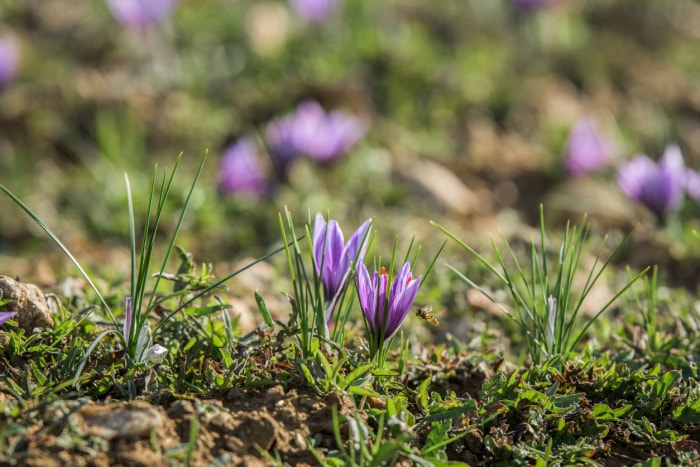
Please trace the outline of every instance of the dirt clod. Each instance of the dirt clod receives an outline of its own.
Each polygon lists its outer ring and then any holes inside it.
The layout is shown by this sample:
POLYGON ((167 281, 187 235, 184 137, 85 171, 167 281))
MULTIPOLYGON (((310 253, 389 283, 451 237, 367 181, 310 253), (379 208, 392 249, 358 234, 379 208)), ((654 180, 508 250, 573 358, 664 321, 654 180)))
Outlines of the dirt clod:
POLYGON ((4 275, 0 275, 0 288, 3 300, 10 300, 10 303, 0 308, 0 311, 17 311, 15 318, 21 328, 30 333, 35 328, 44 328, 53 327, 54 324, 48 304, 41 290, 34 284, 24 284, 4 275))

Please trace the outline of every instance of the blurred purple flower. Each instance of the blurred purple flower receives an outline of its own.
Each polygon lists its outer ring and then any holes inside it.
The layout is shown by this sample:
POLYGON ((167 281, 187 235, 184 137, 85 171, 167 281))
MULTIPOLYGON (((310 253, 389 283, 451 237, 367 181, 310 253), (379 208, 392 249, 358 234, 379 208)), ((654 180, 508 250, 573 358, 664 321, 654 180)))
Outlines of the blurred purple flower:
POLYGON ((17 313, 18 312, 0 312, 0 325, 4 324, 5 322, 14 317, 17 313))
POLYGON ((335 111, 327 114, 317 102, 309 100, 301 103, 293 113, 270 122, 267 127, 266 136, 278 168, 285 169, 294 158, 301 155, 307 155, 319 162, 328 162, 346 153, 365 133, 365 127, 358 119, 341 111, 335 111))
POLYGON ((321 23, 328 19, 335 11, 339 5, 339 0, 291 0, 291 6, 298 16, 303 20, 309 23, 321 23))
POLYGON ((313 236, 313 251, 315 267, 322 283, 326 300, 329 305, 327 312, 326 321, 329 326, 332 319, 333 310, 337 299, 344 291, 350 278, 353 264, 362 263, 367 247, 368 237, 371 226, 371 218, 366 221, 352 234, 347 243, 345 243, 343 234, 338 224, 335 220, 326 221, 321 214, 317 213, 315 220, 313 236))
POLYGON ((263 197, 268 193, 269 181, 263 165, 257 152, 255 143, 248 138, 244 138, 231 145, 225 150, 220 164, 219 177, 219 189, 225 193, 246 193, 259 197, 263 197))
POLYGON ((289 166, 296 158, 299 154, 294 142, 293 133, 294 125, 294 114, 275 119, 268 123, 266 130, 266 138, 269 145, 273 163, 280 174, 285 174, 289 166))
POLYGON ((419 288, 421 277, 413 278, 410 268, 410 263, 406 262, 392 283, 387 299, 387 290, 389 278, 383 266, 380 272, 375 271, 371 278, 364 263, 358 263, 356 282, 359 300, 365 319, 371 339, 379 344, 379 347, 396 333, 412 306, 419 288))
POLYGON ((582 118, 575 125, 570 133, 567 145, 565 164, 569 173, 575 176, 580 176, 604 167, 609 163, 613 153, 613 147, 605 140, 598 133, 595 122, 590 118, 582 118))
POLYGON ((177 4, 179 0, 106 0, 107 4, 113 15, 122 25, 133 29, 144 30, 158 23, 171 13, 177 4))
POLYGON ((646 206, 658 216, 661 217, 679 208, 682 201, 684 191, 687 185, 687 172, 684 166, 682 154, 679 147, 675 145, 668 145, 657 165, 645 155, 639 155, 619 169, 617 179, 619 186, 628 197, 646 206))
POLYGON ((692 169, 688 168, 685 173, 684 187, 689 196, 695 200, 695 201, 700 203, 700 173, 692 169))
POLYGON ((20 52, 20 46, 18 41, 11 35, 5 35, 0 38, 0 89, 11 82, 14 77, 18 67, 20 52))
POLYGON ((550 5, 558 0, 512 0, 515 5, 522 8, 535 8, 544 7, 550 5))

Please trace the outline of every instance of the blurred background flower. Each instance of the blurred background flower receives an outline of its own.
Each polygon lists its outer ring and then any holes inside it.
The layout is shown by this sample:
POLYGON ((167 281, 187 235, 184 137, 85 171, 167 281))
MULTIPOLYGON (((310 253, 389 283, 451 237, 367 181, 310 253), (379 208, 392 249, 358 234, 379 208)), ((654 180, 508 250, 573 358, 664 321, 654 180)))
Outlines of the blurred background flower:
POLYGON ((598 170, 608 165, 613 154, 613 146, 598 133, 595 121, 590 117, 586 117, 579 120, 575 125, 570 133, 567 145, 565 163, 567 169, 569 173, 575 176, 581 176, 593 171, 598 170))
POLYGON ((657 164, 645 155, 638 155, 619 169, 617 178, 619 186, 628 197, 644 205, 658 216, 663 217, 679 208, 681 204, 686 184, 686 172, 681 151, 677 145, 669 145, 657 164))
POLYGON ((13 36, 7 33, 0 37, 0 87, 4 87, 11 82, 15 75, 18 67, 20 55, 20 45, 17 39, 13 36))
POLYGON ((107 0, 107 4, 113 15, 120 23, 126 27, 134 29, 143 30, 155 25, 166 18, 170 14, 177 4, 179 0, 107 0))
POLYGON ((365 132, 365 126, 356 118, 342 111, 337 110, 327 114, 318 102, 312 100, 308 100, 301 103, 294 113, 272 121, 267 128, 267 138, 274 158, 279 166, 284 168, 295 158, 304 154, 319 162, 324 163, 329 162, 347 153, 349 149, 361 139, 365 132))
POLYGON ((697 202, 700 203, 700 173, 692 169, 687 168, 685 172, 685 181, 684 186, 687 194, 697 202))
POLYGON ((221 192, 229 194, 245 194, 257 197, 263 197, 268 194, 270 187, 270 182, 254 141, 248 138, 244 138, 232 144, 225 150, 220 164, 219 177, 219 187, 221 192))
POLYGON ((547 6, 554 3, 559 0, 512 0, 515 5, 522 8, 535 8, 547 6))
POLYGON ((296 14, 303 20, 310 23, 321 23, 328 19, 339 7, 340 0, 291 0, 291 5, 296 14))

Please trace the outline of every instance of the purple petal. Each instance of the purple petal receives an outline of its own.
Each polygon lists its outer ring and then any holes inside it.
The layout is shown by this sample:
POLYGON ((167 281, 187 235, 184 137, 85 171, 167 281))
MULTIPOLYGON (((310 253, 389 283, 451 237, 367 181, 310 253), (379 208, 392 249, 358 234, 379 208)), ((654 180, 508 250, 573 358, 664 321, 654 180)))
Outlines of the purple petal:
POLYGON ((630 198, 639 201, 643 190, 643 186, 647 179, 651 177, 656 170, 655 163, 645 155, 637 155, 629 162, 620 167, 617 178, 618 184, 624 193, 630 198))
POLYGON ((319 23, 324 21, 332 15, 339 5, 339 0, 291 0, 291 4, 294 10, 301 19, 310 23, 319 23))
POLYGON ((690 169, 686 169, 685 176, 685 189, 689 196, 693 198, 696 202, 700 202, 700 173, 694 170, 690 169))
POLYGON ((375 302, 378 309, 373 323, 375 327, 373 328, 376 333, 380 333, 383 329, 386 337, 386 330, 387 314, 388 310, 387 305, 387 291, 389 278, 383 268, 381 273, 374 272, 377 277, 376 294, 375 302))
POLYGON ((4 324, 7 321, 14 317, 17 313, 18 312, 0 312, 0 325, 4 324))
POLYGON ((317 213, 315 219, 313 235, 313 242, 312 242, 314 258, 317 273, 320 277, 324 258, 324 250, 326 239, 327 224, 322 214, 317 213))
POLYGON ((512 0, 515 5, 522 8, 538 8, 547 6, 553 3, 558 0, 512 0))
POLYGON ((359 141, 365 132, 365 127, 359 120, 341 111, 335 111, 328 116, 323 123, 322 130, 315 140, 311 140, 307 146, 307 152, 310 157, 321 163, 326 163, 334 159, 347 153, 349 149, 359 141))
POLYGON ((376 290, 377 274, 375 271, 373 279, 370 278, 367 268, 363 263, 359 263, 357 268, 356 277, 356 281, 360 306, 363 311, 365 318, 372 329, 374 328, 376 301, 376 290))
POLYGON ((413 279, 410 272, 410 264, 406 263, 392 285, 392 293, 390 297, 390 302, 389 315, 386 332, 386 339, 388 339, 396 333, 406 317, 413 304, 420 286, 421 278, 413 279))
POLYGON ((663 155, 658 164, 666 195, 666 206, 668 211, 672 211, 678 208, 682 202, 685 185, 686 171, 682 153, 680 149, 677 145, 673 144, 666 147, 663 155))
POLYGON ((123 26, 135 29, 144 30, 158 23, 171 13, 177 4, 178 0, 107 0, 107 4, 113 15, 123 26))
POLYGON ((368 272, 364 263, 358 263, 356 279, 359 301, 369 327, 369 332, 373 334, 373 339, 378 338, 378 334, 384 330, 383 341, 390 339, 397 331, 405 319, 412 306, 420 286, 421 277, 414 279, 411 274, 409 263, 404 264, 391 285, 390 293, 387 299, 388 276, 382 267, 382 273, 374 272, 373 280, 370 284, 368 272))
POLYGON ((336 295, 342 292, 343 282, 349 271, 342 268, 341 260, 344 248, 344 240, 342 232, 338 224, 335 220, 330 220, 328 224, 325 255, 321 278, 326 290, 326 298, 330 301, 334 299, 336 295))
POLYGON ((306 100, 299 105, 293 114, 272 121, 267 125, 266 136, 277 165, 284 171, 292 160, 301 155, 306 155, 321 163, 326 163, 346 153, 364 135, 366 128, 359 120, 344 112, 338 111, 327 114, 318 102, 311 100, 306 100))
POLYGON ((599 135, 594 121, 590 118, 583 118, 578 121, 572 130, 568 140, 565 163, 568 171, 575 176, 580 176, 592 171, 597 170, 604 167, 608 164, 613 153, 612 146, 599 135))
POLYGON ((318 102, 310 100, 306 100, 300 104, 293 115, 291 133, 292 141, 295 148, 299 153, 307 154, 314 150, 314 146, 318 140, 322 141, 326 137, 324 128, 325 112, 318 102))
POLYGON ((661 216, 678 209, 682 201, 683 191, 686 184, 686 173, 681 152, 677 146, 671 144, 666 149, 660 161, 656 164, 644 155, 638 155, 631 161, 620 168, 618 172, 618 183, 623 192, 632 199, 644 205, 658 215, 661 216))
POLYGON ((326 221, 319 212, 315 219, 313 238, 312 242, 314 262, 324 288, 325 297, 327 301, 332 302, 344 291, 351 274, 351 261, 357 262, 357 257, 363 257, 366 248, 364 244, 361 252, 357 252, 361 243, 364 239, 370 225, 370 219, 362 225, 353 233, 346 246, 342 232, 336 220, 326 221))
POLYGON ((0 37, 0 87, 4 87, 11 82, 15 75, 19 64, 20 48, 19 42, 9 34, 4 36, 0 37))
POLYGON ((266 131, 266 136, 274 163, 279 172, 286 173, 290 165, 299 154, 299 151, 294 142, 293 134, 294 122, 293 116, 285 116, 271 121, 267 126, 266 131))
POLYGON ((250 139, 242 139, 227 148, 224 153, 220 166, 219 177, 219 186, 222 192, 235 194, 240 193, 247 194, 259 197, 264 197, 269 192, 269 181, 257 152, 255 144, 250 139))
POLYGON ((371 226, 371 219, 368 219, 352 234, 346 245, 341 257, 340 264, 340 269, 350 269, 352 263, 356 264, 362 262, 368 246, 368 237, 371 226))

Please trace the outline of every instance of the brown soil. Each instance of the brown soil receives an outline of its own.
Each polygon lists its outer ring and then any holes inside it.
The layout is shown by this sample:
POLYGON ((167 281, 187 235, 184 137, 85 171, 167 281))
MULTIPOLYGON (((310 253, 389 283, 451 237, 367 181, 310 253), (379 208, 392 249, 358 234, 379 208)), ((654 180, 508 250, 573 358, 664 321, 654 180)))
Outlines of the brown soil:
POLYGON ((264 391, 251 391, 231 390, 223 400, 189 400, 170 398, 169 402, 159 405, 152 405, 144 401, 105 403, 81 401, 84 405, 73 412, 60 427, 37 427, 36 432, 25 435, 26 450, 15 456, 18 465, 33 466, 164 466, 176 461, 186 461, 190 437, 195 440, 189 461, 190 466, 228 465, 269 466, 275 456, 290 465, 305 466, 319 464, 307 446, 306 439, 313 436, 319 448, 334 449, 331 407, 337 405, 339 414, 352 415, 354 410, 352 401, 337 394, 321 396, 307 390, 293 389, 287 391, 279 384, 264 391), (66 438, 71 440, 72 446, 66 446, 66 438))

